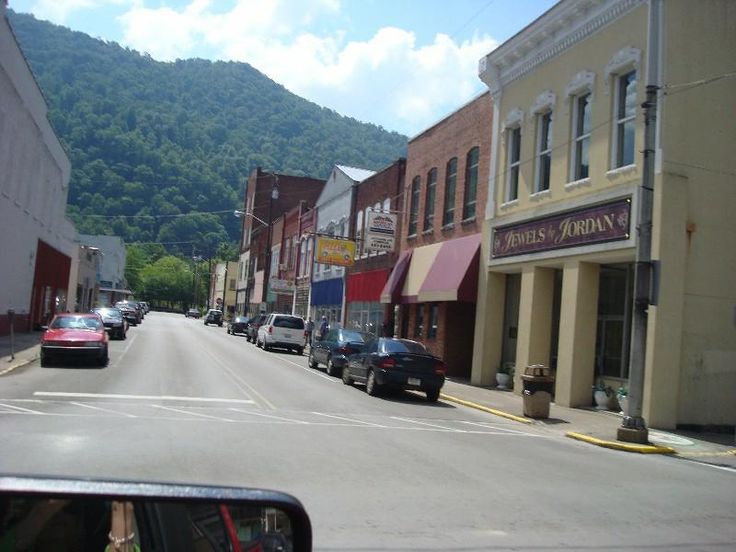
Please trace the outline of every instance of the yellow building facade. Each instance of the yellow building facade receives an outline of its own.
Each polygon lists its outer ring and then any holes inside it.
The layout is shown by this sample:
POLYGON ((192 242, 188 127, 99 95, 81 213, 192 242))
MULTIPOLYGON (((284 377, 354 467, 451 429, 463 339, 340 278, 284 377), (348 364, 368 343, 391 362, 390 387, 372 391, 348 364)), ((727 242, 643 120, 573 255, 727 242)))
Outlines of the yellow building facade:
POLYGON ((484 224, 472 380, 475 385, 490 385, 503 362, 517 366, 515 388, 519 393, 524 366, 543 363, 555 371, 555 403, 571 407, 591 405, 593 384, 601 381, 615 389, 628 385, 638 218, 643 173, 644 125, 642 110, 647 85, 658 86, 653 204, 652 257, 656 264, 652 305, 648 307, 643 414, 651 427, 736 425, 736 268, 736 156, 730 152, 736 142, 736 79, 733 73, 736 48, 736 3, 728 0, 564 0, 481 60, 479 72, 495 100, 489 195, 484 224))

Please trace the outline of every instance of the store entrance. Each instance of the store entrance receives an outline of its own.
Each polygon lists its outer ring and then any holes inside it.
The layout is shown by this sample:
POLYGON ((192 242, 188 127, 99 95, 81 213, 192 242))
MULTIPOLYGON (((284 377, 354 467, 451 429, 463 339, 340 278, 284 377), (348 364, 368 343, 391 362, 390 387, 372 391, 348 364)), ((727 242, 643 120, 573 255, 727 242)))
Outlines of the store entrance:
POLYGON ((595 360, 596 364, 596 377, 606 377, 628 379, 632 310, 633 276, 633 264, 622 264, 620 265, 601 265, 600 271, 596 349, 595 360))

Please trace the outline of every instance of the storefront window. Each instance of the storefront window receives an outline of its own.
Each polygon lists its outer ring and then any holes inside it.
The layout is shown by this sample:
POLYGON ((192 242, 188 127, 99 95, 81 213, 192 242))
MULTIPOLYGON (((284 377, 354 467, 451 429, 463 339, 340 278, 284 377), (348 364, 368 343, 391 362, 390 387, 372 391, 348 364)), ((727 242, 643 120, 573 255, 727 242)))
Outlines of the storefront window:
POLYGON ((420 339, 423 337, 424 329, 424 304, 416 304, 415 318, 414 337, 420 339))
POLYGON ((632 265, 609 265, 601 266, 600 273, 596 350, 596 371, 598 375, 628 379, 631 324, 631 310, 633 279, 632 265))
POLYGON ((430 314, 428 332, 428 338, 436 338, 437 334, 438 322, 438 315, 439 305, 435 303, 435 304, 430 305, 430 314))

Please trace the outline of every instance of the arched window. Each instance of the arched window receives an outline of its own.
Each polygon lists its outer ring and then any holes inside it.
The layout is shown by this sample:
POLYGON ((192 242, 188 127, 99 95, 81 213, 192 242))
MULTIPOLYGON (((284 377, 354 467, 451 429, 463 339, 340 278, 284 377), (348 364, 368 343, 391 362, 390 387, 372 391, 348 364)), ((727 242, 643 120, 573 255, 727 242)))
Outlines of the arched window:
POLYGON ((427 176, 427 185, 425 197, 425 206, 423 231, 428 231, 432 229, 433 225, 435 209, 435 196, 437 176, 437 169, 432 167, 427 176))
POLYGON ((454 221, 455 197, 456 193, 457 167, 457 158, 453 158, 449 160, 446 166, 445 191, 444 196, 443 222, 441 223, 445 226, 452 224, 454 221))
POLYGON ((478 176, 479 154, 479 147, 476 146, 469 151, 466 157, 465 182, 463 209, 463 220, 467 220, 476 217, 476 204, 478 176))
POLYGON ((414 236, 417 232, 419 203, 420 195, 420 188, 421 184, 419 175, 413 179, 411 186, 410 205, 409 215, 408 232, 408 236, 414 236))

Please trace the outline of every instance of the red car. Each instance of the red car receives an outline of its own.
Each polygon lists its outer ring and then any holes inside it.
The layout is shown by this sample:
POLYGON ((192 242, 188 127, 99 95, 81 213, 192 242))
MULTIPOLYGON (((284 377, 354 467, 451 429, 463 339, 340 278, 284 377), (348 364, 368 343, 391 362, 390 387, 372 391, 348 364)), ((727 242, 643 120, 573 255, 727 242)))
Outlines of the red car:
POLYGON ((101 317, 97 314, 64 313, 55 315, 42 336, 40 362, 43 367, 48 366, 51 360, 64 359, 71 359, 78 360, 82 359, 91 360, 100 366, 105 366, 108 361, 108 337, 101 317))

